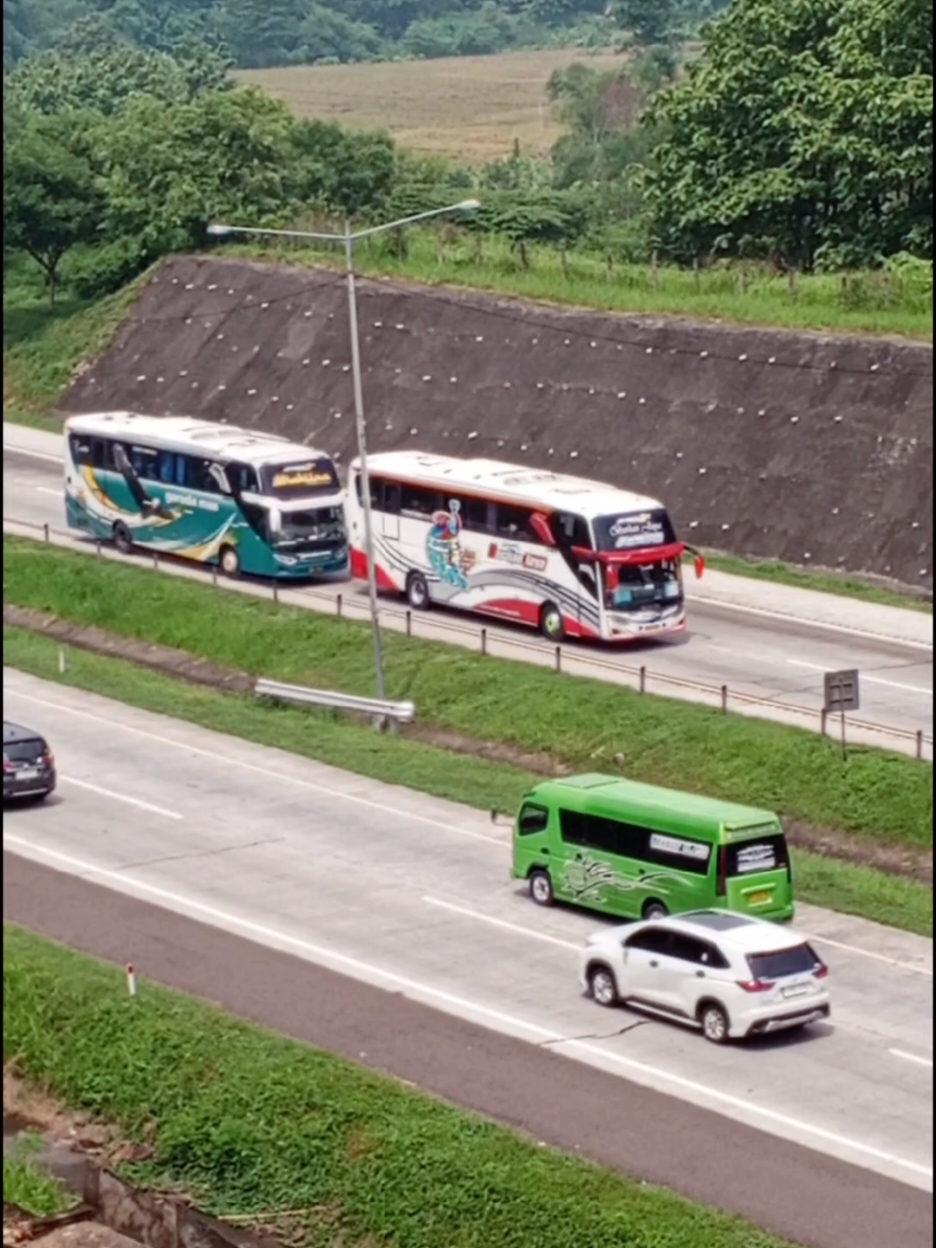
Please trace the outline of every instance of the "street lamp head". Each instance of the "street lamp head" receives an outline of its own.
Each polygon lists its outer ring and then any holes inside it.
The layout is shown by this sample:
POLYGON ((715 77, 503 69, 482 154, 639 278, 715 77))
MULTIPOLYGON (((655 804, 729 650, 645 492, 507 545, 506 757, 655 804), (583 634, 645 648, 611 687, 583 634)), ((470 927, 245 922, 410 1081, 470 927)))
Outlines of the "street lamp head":
POLYGON ((473 211, 478 210, 481 206, 480 201, 476 199, 467 199, 455 205, 457 211, 473 211))
POLYGON ((206 232, 209 236, 216 237, 227 237, 231 232, 230 228, 224 224, 212 223, 207 226, 206 232))

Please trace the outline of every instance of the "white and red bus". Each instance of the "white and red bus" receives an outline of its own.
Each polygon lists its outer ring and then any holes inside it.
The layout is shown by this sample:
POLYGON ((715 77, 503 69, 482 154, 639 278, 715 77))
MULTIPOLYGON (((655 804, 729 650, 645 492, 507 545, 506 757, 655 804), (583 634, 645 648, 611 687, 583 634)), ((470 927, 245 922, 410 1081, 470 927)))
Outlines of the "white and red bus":
MULTIPOLYGON (((623 641, 685 628, 682 556, 688 548, 677 539, 668 512, 661 502, 596 482, 549 471, 483 459, 463 459, 404 450, 368 456, 377 588, 404 595, 414 610, 440 604, 532 625, 554 642, 565 637, 623 641)), ((347 503, 352 575, 366 578, 367 568, 360 462, 352 461, 347 503)), ((696 576, 702 576, 702 556, 696 555, 696 576)))

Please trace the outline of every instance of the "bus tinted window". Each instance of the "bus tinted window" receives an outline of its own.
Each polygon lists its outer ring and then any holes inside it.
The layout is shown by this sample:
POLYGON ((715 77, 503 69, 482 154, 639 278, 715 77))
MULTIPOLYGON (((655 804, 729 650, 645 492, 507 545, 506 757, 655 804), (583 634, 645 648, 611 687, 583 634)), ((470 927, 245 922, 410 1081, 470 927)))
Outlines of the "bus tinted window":
POLYGON ((728 876, 733 877, 765 871, 784 869, 789 865, 789 859, 786 838, 782 832, 775 835, 733 844, 726 845, 726 871, 728 876))
POLYGON ((503 538, 516 541, 539 542, 532 530, 529 509, 498 503, 496 509, 496 534, 503 538))
POLYGON ((156 451, 152 448, 135 445, 130 448, 129 460, 136 476, 142 480, 151 480, 156 481, 160 480, 159 469, 159 457, 156 451))
POLYGON ((400 513, 420 518, 430 518, 433 512, 443 508, 442 495, 436 490, 404 484, 402 490, 400 513))
POLYGON ((645 511, 600 517, 594 520, 594 525, 598 549, 606 551, 645 549, 671 544, 676 541, 675 531, 667 511, 663 507, 645 511))
POLYGON ((71 457, 75 463, 81 465, 90 464, 92 461, 92 448, 90 439, 81 435, 71 434, 69 437, 69 445, 71 457))
POLYGON ((102 438, 93 438, 91 443, 92 464, 96 469, 109 470, 114 468, 113 448, 112 443, 102 438))
POLYGON ((588 524, 584 517, 570 513, 555 513, 552 518, 552 530, 558 544, 563 547, 576 546, 583 549, 590 549, 592 544, 588 524))
POLYGON ((708 873, 712 853, 712 845, 679 835, 673 835, 647 830, 646 846, 643 856, 644 861, 678 870, 703 875, 708 873))
POLYGON ((564 841, 585 847, 703 876, 708 874, 713 848, 707 843, 683 836, 661 833, 652 829, 626 822, 563 810, 560 814, 561 835, 564 841))

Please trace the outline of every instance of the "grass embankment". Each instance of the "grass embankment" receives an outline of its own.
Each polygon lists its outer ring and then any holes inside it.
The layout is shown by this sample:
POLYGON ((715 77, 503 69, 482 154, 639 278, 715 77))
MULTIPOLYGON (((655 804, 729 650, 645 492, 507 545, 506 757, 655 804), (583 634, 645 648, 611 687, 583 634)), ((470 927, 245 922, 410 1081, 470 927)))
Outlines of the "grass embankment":
POLYGON ((152 1161, 134 1168, 136 1181, 183 1188, 211 1213, 242 1216, 272 1209, 308 1211, 296 1216, 306 1245, 395 1243, 401 1248, 505 1248, 521 1244, 547 1248, 616 1248, 625 1243, 636 1248, 783 1248, 780 1240, 743 1222, 522 1140, 508 1131, 295 1041, 263 1031, 180 994, 146 984, 136 998, 128 998, 121 971, 4 925, 4 1057, 15 1057, 27 1080, 42 1084, 70 1106, 116 1124, 132 1139, 145 1139, 156 1151, 152 1161))
POLYGON ((53 431, 61 431, 61 422, 48 414, 81 363, 95 358, 105 349, 137 294, 144 275, 116 294, 96 301, 81 301, 64 295, 53 310, 49 308, 47 298, 35 284, 24 285, 5 292, 3 335, 4 346, 3 369, 4 419, 53 431))
POLYGON ((12 1203, 36 1217, 46 1217, 63 1212, 75 1203, 61 1184, 40 1168, 32 1158, 32 1154, 39 1149, 40 1141, 21 1136, 12 1155, 4 1154, 3 1163, 3 1198, 5 1203, 12 1203))
MULTIPOLYGON (((879 751, 853 749, 844 762, 835 743, 804 732, 651 696, 390 634, 386 636, 388 696, 414 698, 421 723, 524 752, 540 751, 578 770, 614 770, 613 755, 623 751, 627 776, 773 807, 791 819, 850 832, 863 843, 924 851, 932 848, 931 766, 879 751)), ((6 601, 146 642, 173 646, 221 666, 298 683, 362 693, 372 692, 370 638, 365 626, 224 593, 202 584, 173 580, 171 588, 147 571, 8 537, 5 541, 6 601)), ((47 638, 5 628, 5 662, 12 666, 261 743, 281 746, 334 765, 481 808, 512 809, 535 777, 521 767, 457 753, 403 737, 380 737, 362 725, 296 709, 268 707, 249 699, 193 687, 112 659, 75 651, 63 678, 57 672, 57 645, 47 638)), ((799 897, 929 935, 932 931, 932 891, 924 884, 802 852, 796 854, 799 897)))

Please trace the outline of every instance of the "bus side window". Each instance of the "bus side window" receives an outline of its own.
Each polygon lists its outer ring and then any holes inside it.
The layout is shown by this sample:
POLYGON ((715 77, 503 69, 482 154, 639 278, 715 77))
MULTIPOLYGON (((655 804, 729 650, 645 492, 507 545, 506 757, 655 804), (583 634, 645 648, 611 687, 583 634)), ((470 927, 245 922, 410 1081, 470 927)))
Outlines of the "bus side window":
POLYGON ((130 459, 133 469, 139 479, 157 481, 161 479, 159 473, 159 455, 150 448, 135 445, 131 446, 130 459))
POLYGON ((78 465, 87 465, 92 463, 92 445, 91 440, 86 437, 72 433, 69 437, 69 442, 71 457, 78 465))
POLYGON ((530 523, 530 512, 526 509, 498 503, 497 507, 496 530, 497 535, 503 538, 516 541, 539 542, 533 532, 530 523))
POLYGON ((225 470, 229 482, 235 493, 248 492, 259 493, 259 481, 257 473, 254 467, 248 464, 235 462, 226 465, 225 470))
POLYGON ((383 496, 383 511, 388 514, 397 515, 400 513, 402 506, 402 488, 399 483, 393 482, 385 482, 383 496))
POLYGON ((547 808, 530 803, 525 803, 521 810, 518 821, 518 830, 521 835, 528 835, 542 832, 546 830, 549 822, 549 812, 547 808))
POLYGON ((435 510, 439 510, 442 505, 441 495, 433 490, 408 485, 404 485, 402 493, 401 512, 429 518, 435 510))
POLYGON ((587 522, 582 516, 571 513, 555 513, 552 519, 552 526, 554 535, 559 546, 568 548, 574 546, 584 549, 592 548, 592 543, 587 522))
POLYGON ((468 496, 462 498, 461 516, 464 527, 471 532, 486 534, 493 534, 495 530, 494 523, 496 519, 495 513, 495 505, 484 500, 468 496))
POLYGON ((198 462, 194 483, 194 487, 205 493, 216 494, 221 494, 220 486, 217 481, 213 476, 210 471, 212 461, 205 459, 198 462))
POLYGON ((173 484, 175 480, 176 460, 175 452, 160 450, 157 457, 158 467, 158 477, 161 482, 165 484, 173 484))
POLYGON ((91 441, 92 464, 97 469, 110 470, 114 468, 112 444, 105 439, 96 438, 91 441))

